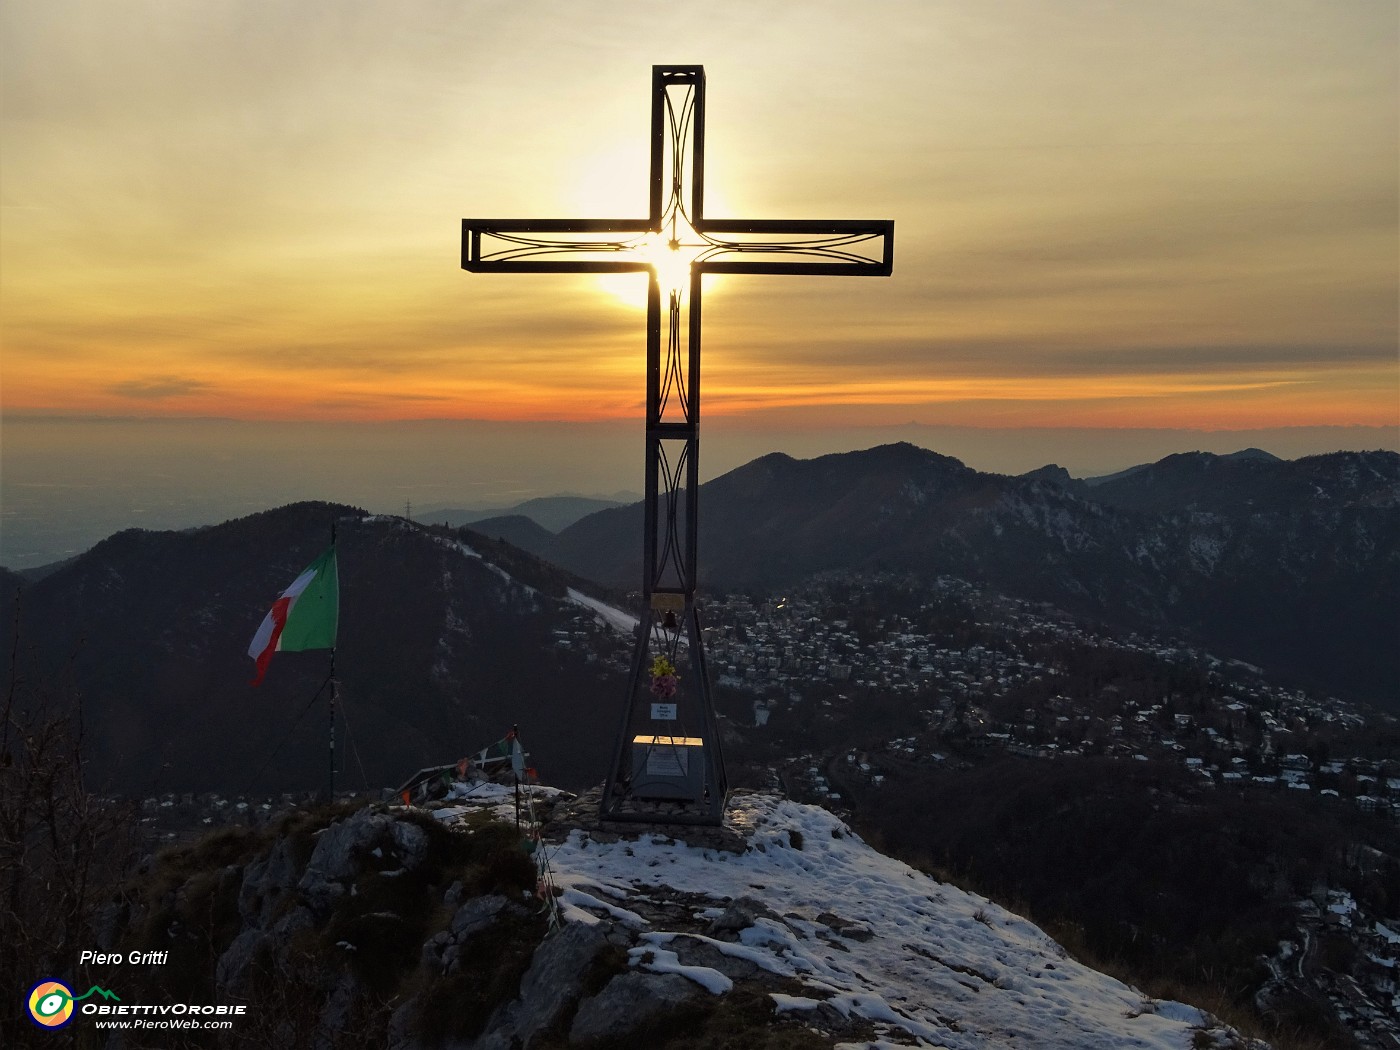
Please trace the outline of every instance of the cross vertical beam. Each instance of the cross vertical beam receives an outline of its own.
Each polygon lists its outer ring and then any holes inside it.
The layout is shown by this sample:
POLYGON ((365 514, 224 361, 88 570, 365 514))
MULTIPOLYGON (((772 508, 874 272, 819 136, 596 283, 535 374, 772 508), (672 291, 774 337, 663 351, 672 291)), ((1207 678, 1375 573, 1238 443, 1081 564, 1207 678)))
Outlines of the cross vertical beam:
POLYGON ((647 311, 643 605, 629 677, 628 693, 600 808, 605 819, 719 825, 728 789, 697 607, 700 368, 703 275, 730 273, 888 276, 894 263, 892 220, 712 220, 703 211, 705 100, 705 75, 701 66, 654 66, 652 84, 649 208, 646 219, 463 220, 462 267, 473 272, 649 272, 647 311), (677 288, 662 280, 660 262, 669 255, 689 265, 677 288))
MULTIPOLYGON (((728 789, 697 605, 700 373, 702 274, 692 265, 685 287, 662 287, 659 268, 653 272, 648 301, 643 613, 626 703, 604 789, 601 814, 608 819, 720 824, 728 789), (674 695, 667 690, 665 667, 681 671, 674 695), (661 313, 667 314, 663 339, 661 313)), ((704 73, 702 67, 654 67, 652 91, 652 173, 649 217, 668 251, 677 251, 703 216, 704 73)))

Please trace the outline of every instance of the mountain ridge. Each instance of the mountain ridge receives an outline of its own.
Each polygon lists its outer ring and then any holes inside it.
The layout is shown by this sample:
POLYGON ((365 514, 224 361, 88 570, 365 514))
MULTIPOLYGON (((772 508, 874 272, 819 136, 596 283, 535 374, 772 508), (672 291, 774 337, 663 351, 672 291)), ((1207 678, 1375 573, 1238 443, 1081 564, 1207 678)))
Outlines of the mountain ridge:
MULTIPOLYGON (((337 664, 352 742, 376 741, 365 770, 372 783, 391 783, 432 755, 450 762, 513 725, 526 698, 537 719, 571 721, 579 708, 613 711, 630 650, 625 609, 611 619, 570 599, 571 589, 618 602, 588 580, 634 587, 641 508, 611 508, 582 519, 549 543, 578 544, 561 568, 478 532, 430 527, 341 505, 305 502, 181 533, 123 530, 36 582, 0 576, 20 615, 0 620, 0 645, 19 648, 19 677, 85 709, 93 729, 95 781, 140 794, 232 786, 220 771, 266 768, 268 784, 316 786, 323 778, 326 735, 316 714, 297 722, 327 674, 326 653, 278 653, 268 683, 250 690, 247 640, 280 591, 324 548, 338 523, 344 573, 342 632, 337 664), (274 759, 271 743, 291 735, 274 759)), ((1292 462, 1180 460, 1134 476, 1137 493, 1109 490, 1115 500, 1156 499, 1164 478, 1225 478, 1226 498, 1157 515, 1086 498, 1054 479, 978 473, 955 459, 903 444, 803 461, 779 453, 760 458, 704 486, 701 581, 711 587, 764 589, 816 571, 909 572, 927 581, 944 574, 1104 622, 1186 635, 1212 650, 1341 694, 1382 702, 1395 699, 1397 670, 1385 659, 1400 628, 1399 456, 1392 453, 1339 453, 1292 462), (1275 471, 1279 485, 1233 482, 1234 470, 1275 471)), ((567 787, 601 769, 612 728, 607 718, 578 721, 576 732, 544 734, 547 763, 567 787)))
MULTIPOLYGON (((1400 671, 1380 659, 1400 630, 1395 600, 1400 584, 1400 453, 1340 452, 1293 461, 1253 455, 1178 454, 1091 487, 1042 470, 1018 477, 977 472, 957 460, 903 443, 802 461, 778 454, 763 457, 701 486, 699 558, 701 585, 720 590, 781 587, 819 570, 908 571, 925 576, 956 575, 1029 600, 1054 602, 1079 615, 1149 630, 1179 631, 1210 647, 1296 675, 1322 689, 1391 702, 1400 692, 1400 671)), ((619 587, 640 577, 641 506, 635 505, 584 517, 536 552, 578 573, 619 587)))
MULTIPOLYGON (((324 705, 313 722, 305 719, 328 675, 330 652, 277 653, 264 684, 254 688, 247 646, 258 623, 282 590, 328 545, 335 525, 341 574, 340 636, 335 656, 343 782, 395 783, 431 755, 449 762, 500 736, 519 716, 518 696, 528 694, 536 717, 561 718, 579 702, 600 703, 621 691, 614 670, 555 644, 559 636, 586 632, 604 647, 627 643, 593 611, 570 599, 570 588, 605 597, 595 586, 470 530, 441 530, 340 505, 303 502, 183 533, 123 530, 44 579, 18 587, 18 614, 0 622, 0 640, 19 657, 15 671, 37 702, 62 708, 81 704, 88 731, 92 783, 128 794, 324 785, 327 747, 324 705)), ((591 775, 600 766, 611 726, 581 724, 565 752, 545 755, 563 782, 591 775)))
POLYGON ((613 506, 623 505, 625 501, 617 499, 560 494, 533 498, 518 503, 500 507, 470 508, 436 506, 423 509, 416 517, 426 521, 454 526, 472 525, 478 522, 516 516, 527 518, 550 532, 556 532, 590 513, 613 506))

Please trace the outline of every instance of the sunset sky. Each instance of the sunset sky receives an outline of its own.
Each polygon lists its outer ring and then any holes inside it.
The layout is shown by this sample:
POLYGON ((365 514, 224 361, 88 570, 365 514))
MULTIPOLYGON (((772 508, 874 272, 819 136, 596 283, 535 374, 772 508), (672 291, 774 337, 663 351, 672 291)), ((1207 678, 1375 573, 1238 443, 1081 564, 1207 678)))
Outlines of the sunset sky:
POLYGON ((3 54, 2 394, 7 416, 218 417, 247 420, 636 419, 642 400, 642 313, 591 277, 467 275, 457 265, 461 217, 624 217, 644 214, 650 65, 703 63, 708 74, 707 214, 760 218, 894 218, 896 270, 889 280, 738 276, 706 289, 705 417, 761 425, 1125 426, 1224 429, 1327 425, 1396 426, 1400 409, 1397 322, 1397 8, 1392 2, 1112 2, 642 3, 303 0, 9 0, 0 12, 3 54))

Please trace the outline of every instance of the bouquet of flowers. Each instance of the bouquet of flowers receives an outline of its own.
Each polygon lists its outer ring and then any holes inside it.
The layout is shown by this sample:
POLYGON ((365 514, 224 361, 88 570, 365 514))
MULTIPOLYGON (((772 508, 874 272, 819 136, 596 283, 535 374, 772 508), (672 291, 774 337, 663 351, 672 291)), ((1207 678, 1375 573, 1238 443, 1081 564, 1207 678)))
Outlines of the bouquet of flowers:
POLYGON ((668 699, 674 696, 677 691, 679 679, 674 665, 666 655, 658 655, 653 662, 651 672, 651 683, 650 690, 653 695, 661 699, 668 699))

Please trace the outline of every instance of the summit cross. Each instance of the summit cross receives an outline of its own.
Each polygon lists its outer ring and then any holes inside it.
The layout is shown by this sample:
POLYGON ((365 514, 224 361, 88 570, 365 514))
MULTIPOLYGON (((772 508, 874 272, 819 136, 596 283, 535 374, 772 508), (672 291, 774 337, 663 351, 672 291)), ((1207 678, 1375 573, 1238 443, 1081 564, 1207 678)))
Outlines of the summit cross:
POLYGON ((702 66, 653 66, 651 91, 649 212, 645 219, 463 220, 462 267, 468 271, 574 273, 648 272, 642 609, 621 722, 601 801, 601 816, 609 820, 718 825, 722 820, 728 789, 696 602, 698 521, 701 316, 703 278, 706 273, 889 276, 893 261, 893 220, 752 220, 706 218, 703 207, 705 104, 705 74, 702 66))

